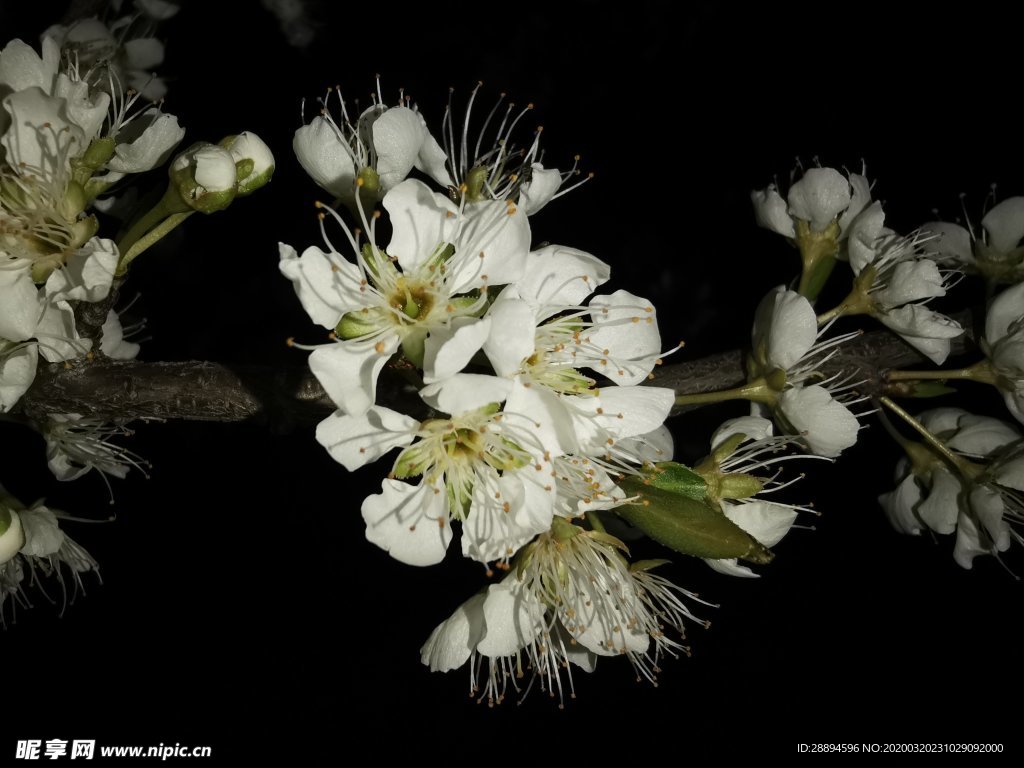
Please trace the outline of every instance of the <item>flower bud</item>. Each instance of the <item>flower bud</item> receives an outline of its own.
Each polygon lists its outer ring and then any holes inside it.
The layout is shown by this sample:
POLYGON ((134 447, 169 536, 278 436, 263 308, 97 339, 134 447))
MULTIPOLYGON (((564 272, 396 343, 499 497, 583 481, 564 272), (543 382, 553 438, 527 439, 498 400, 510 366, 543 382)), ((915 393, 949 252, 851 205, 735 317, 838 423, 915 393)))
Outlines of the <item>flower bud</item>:
POLYGON ((171 165, 170 172, 172 183, 183 203, 194 210, 209 213, 224 209, 230 204, 236 195, 237 177, 235 161, 228 149, 206 143, 201 143, 192 146, 177 156, 171 165))
POLYGON ((237 187, 237 196, 243 196, 250 194, 270 181, 275 169, 275 161, 271 150, 255 133, 244 132, 236 136, 227 137, 220 142, 220 146, 228 150, 236 163, 237 187))

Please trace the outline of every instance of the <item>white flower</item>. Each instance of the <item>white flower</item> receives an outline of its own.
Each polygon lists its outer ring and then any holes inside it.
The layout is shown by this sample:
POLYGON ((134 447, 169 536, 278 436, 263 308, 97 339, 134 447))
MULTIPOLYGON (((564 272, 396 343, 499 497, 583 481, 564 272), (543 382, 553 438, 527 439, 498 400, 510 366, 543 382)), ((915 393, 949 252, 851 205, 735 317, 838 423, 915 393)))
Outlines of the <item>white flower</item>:
POLYGON ((991 208, 981 220, 981 237, 977 237, 969 222, 966 227, 948 222, 930 222, 923 225, 921 230, 940 236, 926 245, 928 251, 957 263, 966 270, 983 274, 999 283, 1017 283, 1024 275, 1021 266, 1024 255, 1024 246, 1020 243, 1024 236, 1024 197, 1012 197, 1002 201, 991 208))
POLYGON ((1009 424, 954 408, 942 408, 925 412, 918 417, 924 426, 962 459, 954 468, 922 446, 913 443, 908 450, 910 460, 902 460, 897 468, 897 489, 878 497, 894 527, 902 532, 918 536, 926 527, 940 534, 957 533, 953 557, 960 566, 969 570, 978 554, 997 554, 1008 549, 1013 539, 1020 541, 1020 535, 1009 526, 1024 523, 1024 461, 1021 433, 1009 424), (987 460, 983 465, 973 459, 987 460))
POLYGON ((0 626, 6 623, 8 597, 13 605, 12 612, 20 605, 31 606, 25 595, 24 575, 28 572, 28 584, 43 587, 38 575, 55 578, 59 582, 61 596, 67 601, 69 592, 65 579, 65 569, 70 573, 71 583, 70 598, 72 602, 82 586, 81 574, 88 571, 98 572, 97 563, 88 552, 63 532, 57 524, 63 513, 48 509, 39 502, 27 509, 0 486, 0 520, 7 519, 11 521, 6 529, 0 532, 0 626), (10 554, 7 550, 20 539, 22 544, 16 553, 4 560, 4 555, 10 554))
POLYGON ((361 249, 338 216, 355 254, 355 263, 348 261, 328 243, 328 253, 311 246, 299 257, 291 247, 281 244, 281 271, 294 282, 298 297, 313 321, 338 333, 338 342, 317 348, 310 357, 311 368, 339 408, 352 415, 364 414, 374 402, 377 377, 384 364, 400 347, 407 358, 425 369, 427 381, 438 381, 461 370, 486 341, 489 321, 478 317, 486 307, 488 285, 512 283, 522 276, 529 249, 530 231, 526 216, 512 206, 497 202, 458 206, 416 180, 409 180, 390 190, 383 203, 391 218, 392 237, 385 253, 373 240, 376 225, 364 223, 372 241, 361 249))
POLYGON ((536 681, 553 696, 564 697, 562 674, 566 673, 569 694, 574 695, 571 664, 591 672, 598 656, 626 656, 640 677, 655 682, 661 655, 675 656, 686 648, 665 633, 668 626, 682 637, 684 620, 696 620, 679 596, 695 597, 642 566, 629 568, 617 550, 622 544, 611 538, 563 523, 531 544, 523 566, 487 591, 470 599, 432 633, 421 650, 421 660, 434 671, 449 671, 470 662, 472 696, 484 689, 479 699, 500 704, 510 688, 525 695, 536 681), (522 689, 518 681, 528 671, 531 679, 522 689), (480 672, 485 672, 484 685, 479 684, 480 672), (478 658, 486 659, 486 671, 478 658))
POLYGON ((136 358, 140 350, 140 344, 129 340, 131 335, 143 327, 142 323, 135 324, 126 329, 122 327, 118 313, 111 309, 101 329, 101 340, 100 349, 106 357, 118 360, 127 360, 136 358))
POLYGON ((444 153, 429 132, 421 115, 405 101, 396 107, 386 107, 378 91, 376 102, 362 113, 354 123, 350 119, 340 91, 336 91, 340 113, 337 119, 330 112, 330 91, 323 101, 324 108, 319 116, 297 130, 293 142, 293 149, 300 164, 309 176, 326 191, 347 202, 355 198, 357 177, 369 181, 364 169, 372 171, 380 186, 370 183, 362 194, 372 193, 374 197, 364 205, 368 208, 404 180, 414 168, 426 173, 443 186, 449 186, 452 182, 444 168, 444 153))
POLYGON ((874 203, 859 215, 850 227, 848 248, 850 264, 857 276, 854 290, 844 304, 852 304, 855 311, 870 314, 902 337, 936 364, 942 364, 949 355, 950 339, 963 334, 961 326, 946 316, 922 306, 930 299, 944 296, 955 271, 941 270, 933 259, 921 256, 919 236, 900 238, 884 226, 884 214, 879 203, 874 203))
POLYGON ((110 491, 107 475, 123 479, 131 468, 135 467, 145 474, 145 461, 133 452, 109 441, 113 437, 133 434, 125 426, 78 414, 51 414, 40 429, 46 441, 48 466, 56 478, 61 481, 75 480, 94 469, 102 475, 110 491))
POLYGON ((763 375, 771 377, 774 370, 785 373, 783 388, 772 398, 771 409, 786 433, 800 436, 811 452, 828 457, 835 457, 856 442, 859 426, 856 418, 842 401, 834 398, 832 392, 841 393, 843 400, 849 401, 848 386, 834 380, 822 380, 818 383, 809 383, 821 379, 818 368, 834 354, 835 348, 856 334, 849 334, 818 343, 819 334, 816 315, 808 300, 797 293, 779 286, 762 300, 756 311, 752 338, 753 360, 763 375))
POLYGON ((1008 409, 1018 421, 1024 422, 1024 282, 1004 291, 990 304, 985 321, 985 334, 982 347, 990 361, 995 377, 994 383, 1002 393, 1008 409))
POLYGON ((821 233, 834 224, 836 228, 835 240, 840 240, 846 235, 849 226, 855 218, 870 202, 870 185, 862 174, 850 173, 847 178, 833 168, 812 168, 805 171, 802 177, 789 188, 788 203, 782 199, 775 185, 751 194, 756 220, 759 225, 790 238, 798 238, 795 222, 802 221, 810 228, 811 232, 821 233))
POLYGON ((523 543, 550 526, 555 498, 549 449, 544 442, 544 430, 535 417, 499 409, 511 385, 507 380, 466 373, 424 391, 431 404, 450 408, 453 416, 420 422, 378 405, 359 415, 348 415, 339 411, 318 426, 317 439, 333 457, 351 471, 397 447, 403 448, 379 494, 368 497, 361 506, 369 539, 402 562, 425 566, 441 561, 452 538, 451 519, 463 521, 462 554, 479 562, 506 561, 523 543), (420 476, 416 486, 402 480, 420 476))

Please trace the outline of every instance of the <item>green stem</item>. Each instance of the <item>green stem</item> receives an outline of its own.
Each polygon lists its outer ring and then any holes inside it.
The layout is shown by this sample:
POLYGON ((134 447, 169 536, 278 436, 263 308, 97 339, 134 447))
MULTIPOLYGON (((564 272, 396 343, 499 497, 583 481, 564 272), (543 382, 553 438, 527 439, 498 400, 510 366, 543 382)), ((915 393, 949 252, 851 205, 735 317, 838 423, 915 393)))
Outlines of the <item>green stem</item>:
POLYGON ((675 399, 675 406, 698 405, 704 405, 741 399, 773 405, 777 401, 778 392, 769 385, 763 377, 742 386, 726 390, 710 392, 677 395, 675 399))
POLYGON ((905 370, 899 370, 889 371, 886 375, 887 381, 936 380, 965 379, 995 385, 997 381, 997 377, 990 363, 986 358, 966 368, 929 371, 905 370))
POLYGON ((123 276, 131 262, 140 254, 160 240, 195 212, 190 210, 186 212, 174 213, 165 219, 133 244, 127 252, 123 252, 115 274, 119 276, 123 276))
POLYGON ((593 530, 603 533, 607 532, 605 527, 599 516, 595 511, 591 510, 586 513, 586 519, 593 530))
MULTIPOLYGON (((145 237, 163 221, 173 215, 188 212, 192 210, 182 201, 180 196, 173 186, 169 186, 162 198, 156 205, 136 221, 132 225, 122 238, 117 243, 120 254, 125 254, 139 241, 145 237)), ((122 263, 119 267, 119 274, 123 274, 122 265, 127 266, 122 257, 122 263)))
POLYGON ((881 403, 891 410, 922 436, 929 446, 937 452, 944 458, 964 476, 969 478, 975 476, 977 466, 955 453, 942 441, 936 437, 921 423, 888 397, 882 395, 880 399, 881 403))

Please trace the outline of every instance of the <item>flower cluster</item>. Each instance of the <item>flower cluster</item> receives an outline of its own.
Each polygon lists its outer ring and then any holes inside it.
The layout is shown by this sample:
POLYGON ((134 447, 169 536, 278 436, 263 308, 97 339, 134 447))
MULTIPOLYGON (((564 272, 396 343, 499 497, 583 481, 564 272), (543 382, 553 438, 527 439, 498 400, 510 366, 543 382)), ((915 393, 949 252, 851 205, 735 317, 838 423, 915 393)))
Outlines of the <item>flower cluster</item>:
MULTIPOLYGON (((610 510, 640 509, 641 527, 658 515, 642 511, 666 491, 664 471, 705 487, 695 512, 744 545, 706 553, 706 559, 730 573, 753 575, 735 562, 747 554, 763 563, 794 520, 794 509, 750 500, 774 481, 723 479, 739 466, 761 468, 773 461, 729 459, 737 440, 702 477, 672 462, 672 439, 663 425, 675 401, 675 391, 645 384, 664 355, 655 309, 648 301, 625 290, 605 292, 611 268, 591 254, 561 244, 532 248, 530 215, 556 196, 570 173, 545 168, 538 162, 538 132, 530 149, 516 151, 509 134, 522 113, 509 112, 492 133, 493 109, 475 142, 469 140, 474 90, 457 145, 435 141, 406 96, 389 108, 381 96, 353 122, 338 94, 340 119, 325 111, 295 133, 295 152, 312 179, 356 217, 353 225, 331 205, 317 202, 323 243, 301 250, 280 244, 280 266, 312 321, 329 332, 329 343, 309 346, 309 366, 338 409, 316 428, 317 441, 350 472, 387 457, 390 468, 380 489, 361 503, 367 538, 401 562, 422 567, 440 562, 458 535, 463 556, 509 575, 463 605, 431 635, 421 653, 432 670, 448 670, 471 662, 473 689, 492 702, 501 700, 525 670, 552 694, 563 692, 560 672, 572 663, 589 670, 598 655, 627 655, 641 678, 654 679, 660 657, 683 649, 664 629, 682 635, 686 593, 650 571, 657 563, 629 563, 626 547, 604 528, 610 510), (377 395, 384 377, 414 385, 403 390, 390 385, 385 403, 377 395), (416 168, 445 189, 435 192, 424 180, 408 177, 416 168)), ((792 441, 768 436, 770 424, 760 419, 741 455, 754 457, 792 441)), ((450 106, 444 132, 454 137, 450 106)), ((669 546, 693 554, 685 542, 669 546)))

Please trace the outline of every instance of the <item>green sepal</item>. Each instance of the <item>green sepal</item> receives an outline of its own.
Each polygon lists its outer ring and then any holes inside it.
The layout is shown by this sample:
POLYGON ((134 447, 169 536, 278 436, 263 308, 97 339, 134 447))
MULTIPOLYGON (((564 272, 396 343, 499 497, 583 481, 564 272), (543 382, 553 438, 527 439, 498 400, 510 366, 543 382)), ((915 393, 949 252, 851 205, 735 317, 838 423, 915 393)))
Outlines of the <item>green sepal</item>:
POLYGON ((646 484, 638 478, 626 477, 619 483, 623 491, 639 500, 613 509, 615 513, 656 541, 680 553, 708 559, 740 558, 755 563, 768 563, 773 557, 772 553, 749 534, 726 517, 722 512, 688 496, 646 484))
POLYGON ((666 559, 646 559, 632 563, 629 568, 630 572, 646 572, 671 563, 671 561, 666 559))
POLYGON ((426 330, 415 327, 401 340, 401 348, 404 355, 413 365, 422 370, 424 365, 426 330))
POLYGON ((917 398, 930 398, 955 393, 956 389, 947 385, 941 380, 932 380, 928 381, 903 381, 887 383, 885 389, 886 394, 896 397, 917 398))
POLYGON ((373 313, 357 310, 343 315, 335 329, 335 334, 341 339, 346 340, 359 338, 378 331, 380 327, 377 316, 373 313))

